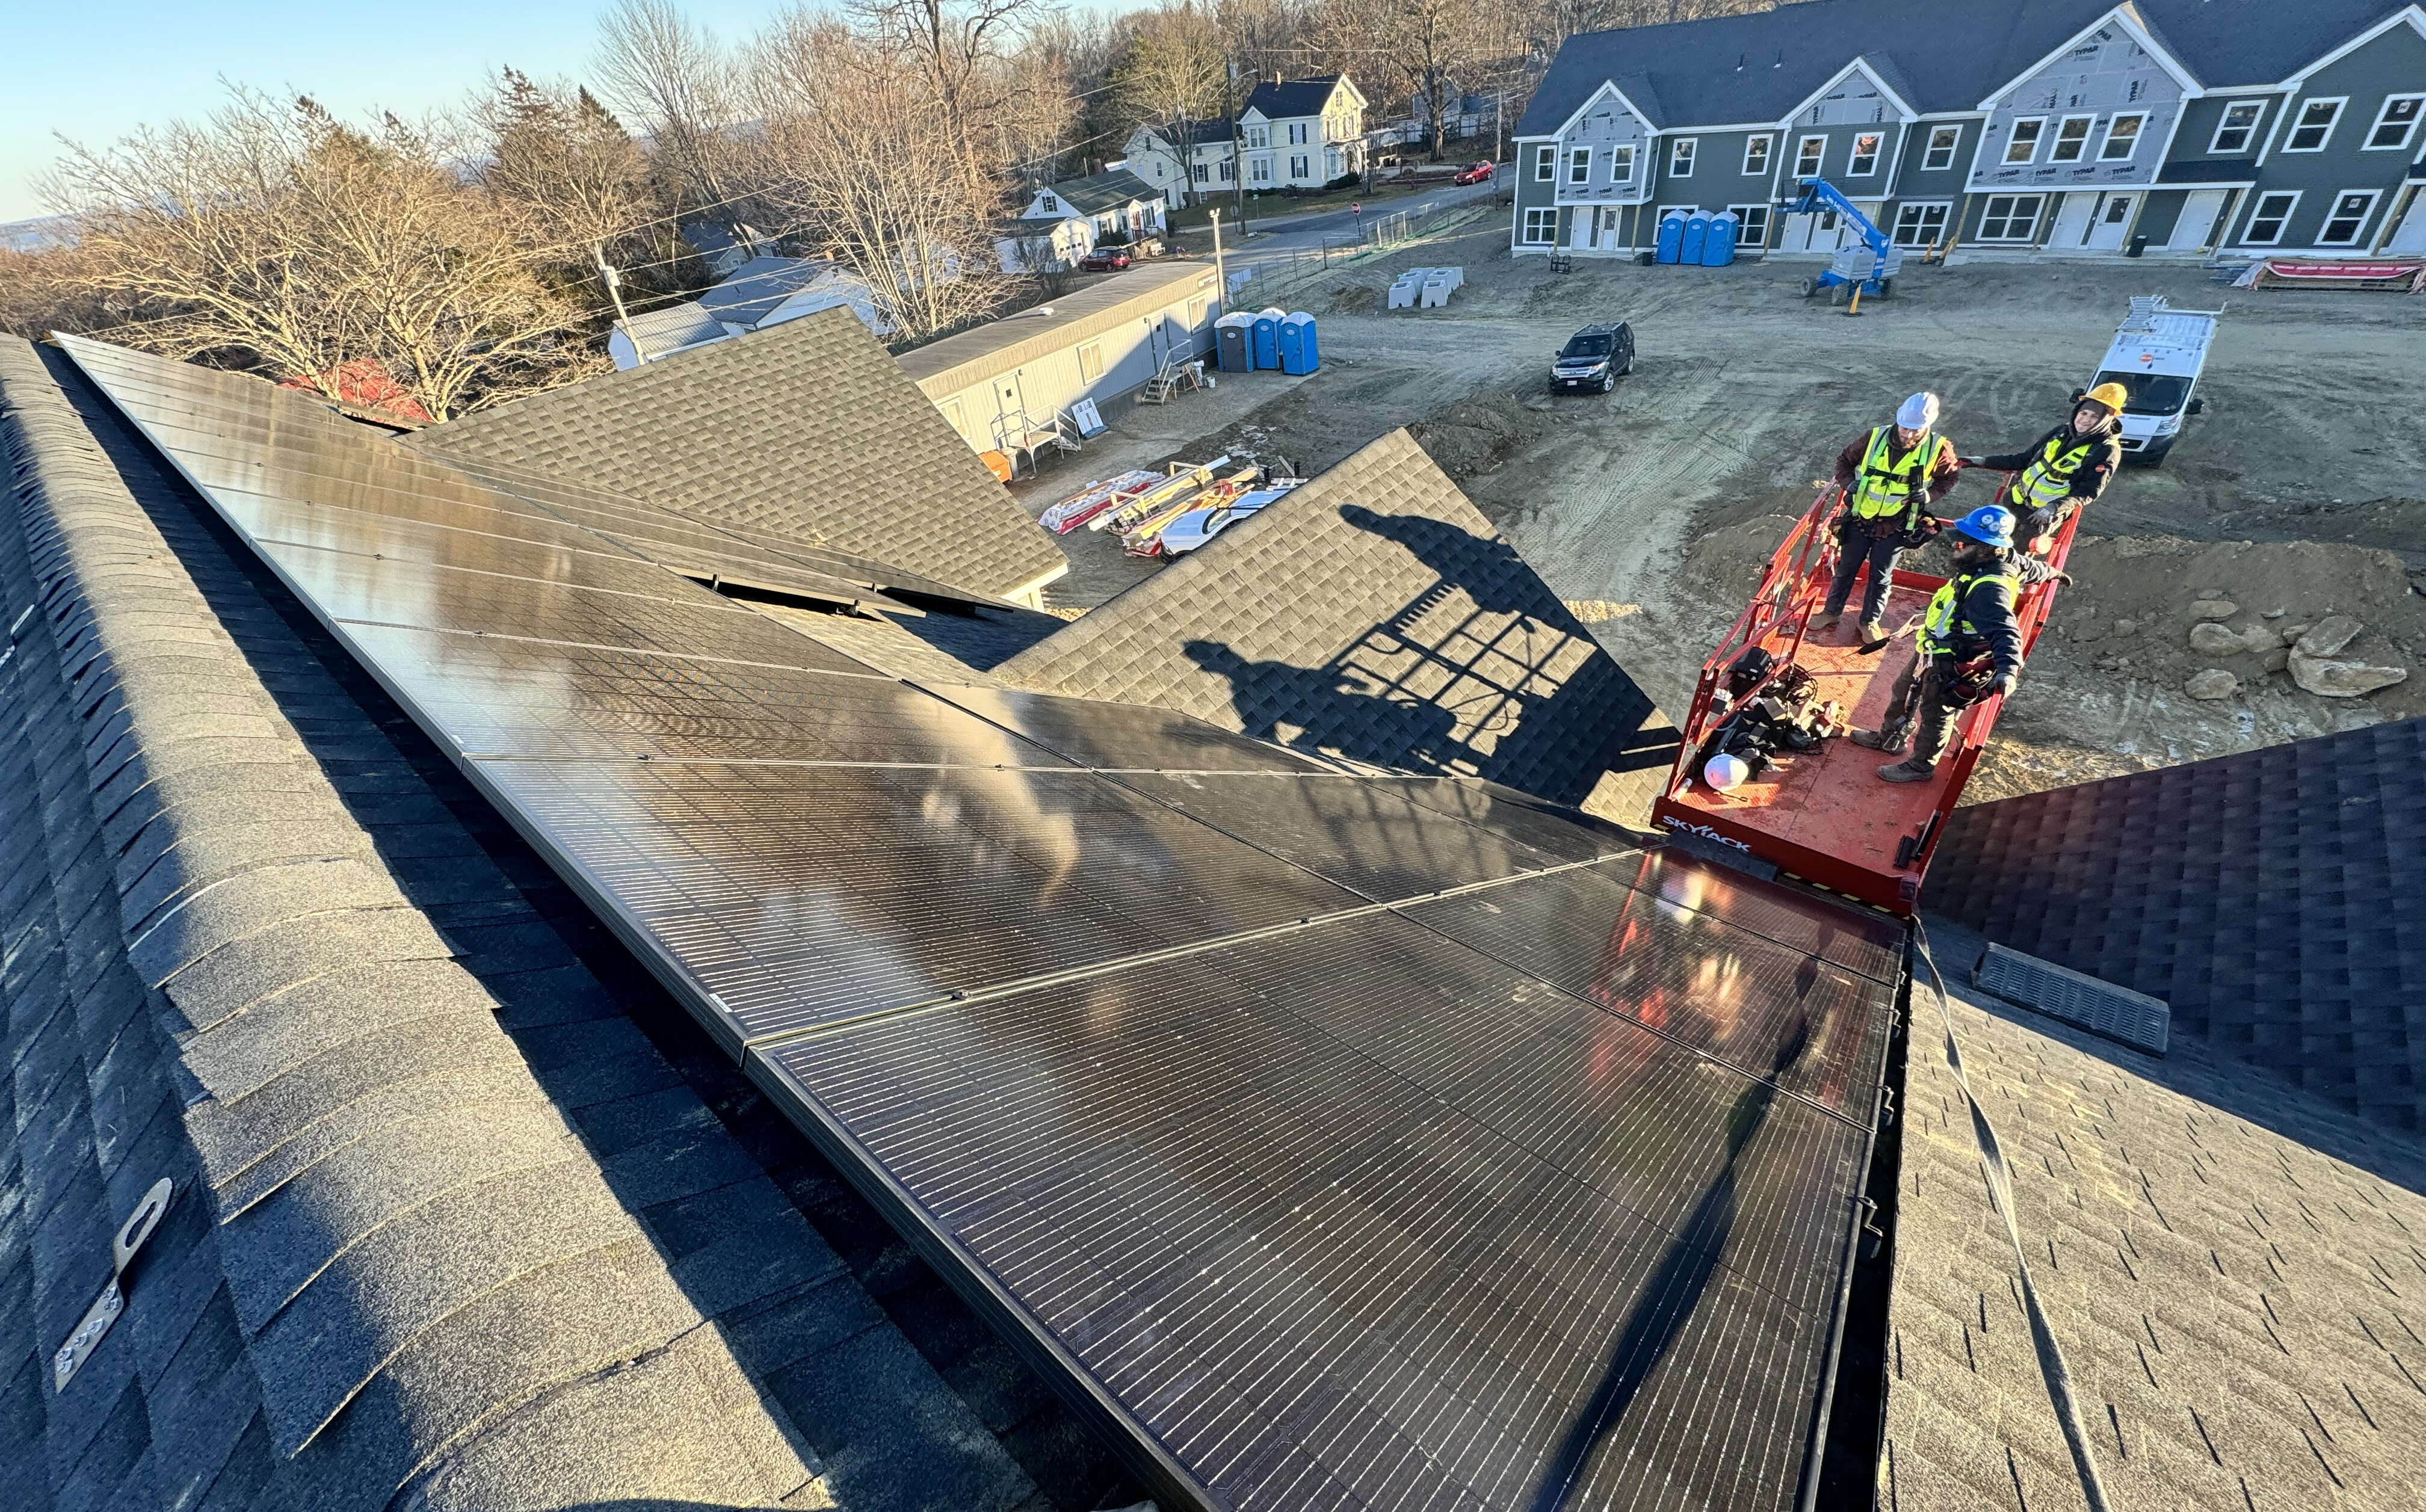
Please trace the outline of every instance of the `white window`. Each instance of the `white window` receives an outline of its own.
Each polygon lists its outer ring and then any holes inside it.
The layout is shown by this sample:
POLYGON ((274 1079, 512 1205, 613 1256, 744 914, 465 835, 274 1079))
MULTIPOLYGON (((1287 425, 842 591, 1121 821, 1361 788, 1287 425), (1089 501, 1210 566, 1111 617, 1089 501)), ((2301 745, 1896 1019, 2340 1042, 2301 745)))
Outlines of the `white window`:
POLYGON ((2032 235, 2044 204, 2044 197, 2037 195, 1993 195, 1988 197, 1983 211, 1979 235, 1981 241, 2026 241, 2032 235))
POLYGON ((2289 219, 2300 197, 2298 191, 2273 191, 2260 195, 2247 227, 2243 241, 2250 245, 2272 246, 2280 241, 2289 219))
POLYGON ((2021 165, 2032 162, 2046 123, 2045 118, 2020 118, 2013 122, 2012 133, 2001 160, 2005 165, 2021 165))
POLYGON ((1770 206, 1764 203, 1733 205, 1725 207, 1739 217, 1738 248, 1748 250, 1765 249, 1768 236, 1770 206))
POLYGON ((1555 241, 1557 212, 1553 206, 1526 209, 1522 235, 1523 244, 1532 246, 1550 245, 1555 241))
POLYGON ((1697 145, 1697 138, 1684 137, 1670 142, 1669 176, 1678 178, 1691 175, 1697 145))
POLYGON ((1057 199, 1052 193, 1040 194, 1039 201, 1041 210, 1049 214, 1059 214, 1060 207, 1057 199))
POLYGON ((2426 106, 2426 95, 2412 94, 2387 97, 2380 110, 2363 150, 2377 151, 2407 150, 2420 120, 2421 106, 2426 106))
POLYGON ((1582 185, 1589 182, 1592 153, 1589 148, 1577 148, 1569 151, 1567 180, 1569 185, 1582 185))
POLYGON ((1191 330, 1201 325, 1205 315, 1208 302, 1204 297, 1189 299, 1187 305, 1187 325, 1191 330))
POLYGON ((1091 382, 1100 378, 1104 372, 1101 342, 1092 342, 1078 346, 1076 354, 1081 382, 1091 382))
POLYGON ((1236 177, 1236 165, 1233 160, 1225 159, 1219 164, 1219 177, 1223 183, 1233 182, 1236 177))
POLYGON ((1741 172, 1750 175, 1768 172, 1773 138, 1767 136, 1756 136, 1747 138, 1741 172))
POLYGON ((1536 147, 1534 160, 1534 177, 1537 182, 1550 182, 1554 177, 1555 148, 1547 143, 1536 147))
MULTIPOLYGON (((1210 172, 1208 164, 1199 163, 1193 166, 1192 174, 1193 182, 1201 184, 1209 182, 1210 172)), ((1159 168, 1156 173, 1159 177, 1159 168)))
POLYGON ((1305 144, 1308 140, 1308 127, 1304 121, 1289 122, 1287 129, 1287 139, 1289 144, 1294 145, 1305 144))
POLYGON ((1892 234, 1893 241, 1899 246, 1914 249, 1929 247, 1943 239, 1950 207, 1949 201, 1908 202, 1900 205, 1892 234))
POLYGON ((2317 152, 2324 149, 2346 102, 2346 98, 2310 100, 2303 105, 2284 150, 2292 153, 2317 152))
POLYGON ((1960 140, 1961 129, 1958 124, 1932 128, 1922 165, 1925 170, 1943 170, 1951 168, 1960 140))
POLYGON ((2054 163, 2072 163, 2083 160, 2095 121, 2094 116, 2065 117, 2060 123, 2049 152, 2049 162, 2054 163))
POLYGON ((1879 133, 1863 133, 1853 137, 1848 172, 1848 177, 1869 176, 1878 173, 1884 136, 1879 133))
POLYGON ((1820 175, 1827 137, 1823 135, 1803 137, 1799 141, 1794 174, 1799 179, 1817 177, 1820 175))
POLYGON ((2337 196, 2318 236, 2318 246, 2348 247, 2357 243, 2369 218, 2380 191, 2374 190, 2342 191, 2337 196))
POLYGON ((962 401, 958 397, 947 401, 942 406, 942 412, 947 423, 955 431, 965 436, 964 422, 964 412, 962 401))
POLYGON ((1269 184, 1271 179, 1271 164, 1268 157, 1259 157, 1252 161, 1250 175, 1252 182, 1258 184, 1269 184))
POLYGON ((1304 179, 1310 175, 1310 160, 1305 154, 1292 154, 1289 159, 1289 174, 1292 179, 1304 179))
POLYGON ((1261 149, 1270 147, 1268 125, 1251 125, 1246 130, 1247 145, 1252 148, 1261 149))
POLYGON ((2126 161, 2132 157, 2146 118, 2144 113, 2115 116, 2109 124, 2097 156, 2101 162, 2126 161))
POLYGON ((1629 183, 1634 175, 1636 149, 1633 143, 1614 145, 1610 150, 1611 157, 1610 174, 1613 180, 1621 184, 1629 183))
POLYGON ((2235 101, 2226 105, 2208 148, 2210 153, 2240 153, 2248 151, 2264 112, 2265 102, 2256 100, 2235 101))

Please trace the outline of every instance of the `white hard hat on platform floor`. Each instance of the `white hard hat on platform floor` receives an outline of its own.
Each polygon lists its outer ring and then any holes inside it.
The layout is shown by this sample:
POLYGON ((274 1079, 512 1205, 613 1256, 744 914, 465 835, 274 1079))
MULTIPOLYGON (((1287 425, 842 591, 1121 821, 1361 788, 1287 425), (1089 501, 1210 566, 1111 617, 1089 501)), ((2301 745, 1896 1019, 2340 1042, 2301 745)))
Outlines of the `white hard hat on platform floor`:
POLYGON ((1896 420, 1898 426, 1905 429, 1921 430, 1929 428, 1937 417, 1940 403, 1933 393, 1923 392, 1911 395, 1897 411, 1896 420))

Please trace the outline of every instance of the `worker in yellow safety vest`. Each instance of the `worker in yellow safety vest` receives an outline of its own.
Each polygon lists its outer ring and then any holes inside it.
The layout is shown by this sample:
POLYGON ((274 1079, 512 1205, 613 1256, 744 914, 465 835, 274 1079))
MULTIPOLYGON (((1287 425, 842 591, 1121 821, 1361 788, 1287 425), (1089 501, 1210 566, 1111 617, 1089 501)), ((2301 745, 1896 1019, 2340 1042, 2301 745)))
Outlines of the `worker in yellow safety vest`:
POLYGON ((2128 396, 2121 383, 2107 382, 2078 395, 2070 417, 2021 452, 1963 458, 1963 466, 1982 466, 2014 474, 1995 501, 2013 511, 2017 521, 2015 537, 2028 550, 2042 551, 2066 518, 2100 496, 2120 464, 2119 414, 2128 396))
POLYGON ((1836 519, 1837 556, 1822 616, 1810 627, 1815 635, 1834 631, 1839 623, 1855 578, 1867 564, 1869 573, 1861 606, 1858 637, 1865 642, 1878 639, 1896 562, 1903 550, 1919 545, 1934 534, 1939 523, 1930 507, 1959 481, 1961 469, 1950 443, 1933 430, 1940 405, 1933 393, 1913 394, 1897 411, 1894 425, 1876 426, 1844 449, 1836 462, 1835 481, 1842 506, 1836 519))
POLYGON ((1900 675, 1891 694, 1886 722, 1877 731, 1854 731, 1855 744, 1887 752, 1900 752, 1917 718, 1917 735, 1910 758, 1878 769, 1879 778, 1895 783, 1929 780, 1950 740, 1954 714, 1974 701, 2013 692, 2023 666, 2023 642, 2014 604, 2022 581, 2013 555, 2012 512, 1998 506, 1983 506, 1965 516, 1952 527, 1959 538, 1953 574, 1936 590, 1917 629, 1917 653, 1900 675))

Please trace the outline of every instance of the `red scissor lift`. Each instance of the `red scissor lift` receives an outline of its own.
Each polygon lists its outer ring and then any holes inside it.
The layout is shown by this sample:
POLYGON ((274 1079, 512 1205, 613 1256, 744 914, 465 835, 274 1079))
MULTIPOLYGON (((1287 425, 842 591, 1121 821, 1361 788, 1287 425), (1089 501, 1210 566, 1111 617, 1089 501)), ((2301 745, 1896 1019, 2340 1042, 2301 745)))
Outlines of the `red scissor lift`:
MULTIPOLYGON (((1836 499, 1833 487, 1822 492, 1772 555, 1756 593, 1700 674, 1676 763, 1653 812, 1656 824, 1768 861, 1784 873, 1904 917, 1915 913, 1925 868, 2000 713, 2001 698, 1985 699, 1958 714, 1955 739, 1928 782, 1897 784, 1880 780, 1875 769, 1891 758, 1838 736, 1779 764, 1727 792, 1714 790, 1701 779, 1701 758, 1709 734, 1728 711, 1713 701, 1731 667, 1750 647, 1762 647, 1776 659, 1762 687, 1791 664, 1806 668, 1817 681, 1819 698, 1840 701, 1859 729, 1882 725, 1896 677, 1917 653, 1914 635, 1900 635, 1879 653, 1864 657, 1854 645, 1821 645, 1806 637, 1807 623, 1825 599, 1837 548, 1827 524, 1836 499)), ((1899 569, 1882 623, 1895 628, 1921 612, 1944 577, 1899 569)), ((2056 583, 2025 587, 2016 605, 2026 651, 2033 647, 2052 607, 2056 583)), ((2079 518, 2077 512, 2061 527, 2045 560, 2062 571, 2079 518)), ((1734 704, 1760 696, 1756 687, 1734 704)))

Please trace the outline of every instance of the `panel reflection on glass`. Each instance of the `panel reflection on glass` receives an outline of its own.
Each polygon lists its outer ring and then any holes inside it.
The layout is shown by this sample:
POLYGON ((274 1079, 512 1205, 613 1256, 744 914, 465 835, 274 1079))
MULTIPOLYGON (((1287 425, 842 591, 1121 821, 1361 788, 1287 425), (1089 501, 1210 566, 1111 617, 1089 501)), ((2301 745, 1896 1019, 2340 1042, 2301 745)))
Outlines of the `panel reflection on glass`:
POLYGON ((1077 764, 1088 767, 1170 771, 1329 771, 1322 764, 1237 734, 1186 715, 1151 706, 1118 703, 1006 689, 954 685, 934 691, 1058 752, 1077 764))

